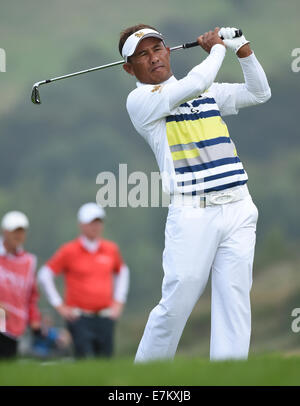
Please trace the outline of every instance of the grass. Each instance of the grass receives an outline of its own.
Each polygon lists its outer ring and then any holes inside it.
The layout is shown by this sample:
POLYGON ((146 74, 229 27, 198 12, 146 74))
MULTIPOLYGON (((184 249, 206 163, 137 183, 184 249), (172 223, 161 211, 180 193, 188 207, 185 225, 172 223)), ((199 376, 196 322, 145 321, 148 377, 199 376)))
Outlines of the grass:
POLYGON ((207 359, 197 358, 177 357, 173 362, 163 361, 134 365, 132 359, 95 360, 73 361, 60 360, 56 361, 42 362, 32 360, 0 361, 0 386, 7 386, 203 386, 289 386, 300 385, 300 356, 286 356, 278 354, 269 354, 250 357, 248 361, 233 361, 211 362, 207 359))

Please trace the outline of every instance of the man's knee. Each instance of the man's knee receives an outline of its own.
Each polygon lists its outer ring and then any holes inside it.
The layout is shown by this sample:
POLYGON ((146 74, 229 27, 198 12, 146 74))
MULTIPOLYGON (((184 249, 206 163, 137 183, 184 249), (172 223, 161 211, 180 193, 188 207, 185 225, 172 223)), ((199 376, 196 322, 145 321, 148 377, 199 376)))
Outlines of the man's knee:
POLYGON ((171 282, 167 283, 163 288, 163 297, 161 303, 164 307, 165 314, 169 316, 173 316, 179 314, 184 314, 191 311, 193 307, 198 299, 205 286, 201 277, 194 275, 183 274, 174 278, 171 282))

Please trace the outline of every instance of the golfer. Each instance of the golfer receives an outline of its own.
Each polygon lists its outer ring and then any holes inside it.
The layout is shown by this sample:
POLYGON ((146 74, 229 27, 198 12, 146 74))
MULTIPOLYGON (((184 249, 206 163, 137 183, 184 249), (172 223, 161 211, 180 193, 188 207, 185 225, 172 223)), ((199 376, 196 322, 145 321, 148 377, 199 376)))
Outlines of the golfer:
POLYGON ((113 343, 115 322, 121 315, 127 297, 129 282, 129 271, 122 258, 118 247, 114 242, 102 239, 103 225, 105 214, 104 209, 95 203, 86 203, 78 210, 78 220, 80 231, 79 237, 61 246, 58 250, 39 271, 38 279, 50 303, 66 321, 74 343, 75 356, 79 358, 83 357, 102 356, 109 357, 113 355, 113 343), (62 299, 54 283, 54 276, 61 273, 65 276, 66 298, 62 299))
POLYGON ((264 71, 244 36, 235 39, 235 28, 217 28, 198 37, 197 42, 208 54, 207 58, 179 81, 173 76, 170 65, 170 49, 166 46, 163 35, 151 26, 138 25, 122 31, 118 47, 125 61, 124 70, 137 79, 137 88, 130 93, 127 100, 127 110, 135 128, 149 144, 155 154, 162 177, 164 191, 171 197, 165 231, 165 248, 163 254, 163 265, 164 275, 161 301, 151 312, 135 358, 136 362, 165 358, 173 358, 188 317, 205 288, 210 274, 212 279, 211 330, 210 355, 212 360, 235 358, 247 358, 249 349, 251 322, 250 294, 258 212, 247 189, 248 178, 222 116, 237 114, 240 108, 264 103, 270 98, 271 93, 264 71), (213 83, 226 54, 233 51, 243 71, 245 83, 213 83))
POLYGON ((27 230, 29 226, 29 221, 26 215, 19 211, 10 211, 3 216, 1 224, 2 232, 2 236, 0 239, 0 322, 1 327, 0 332, 0 358, 14 358, 17 354, 19 340, 29 324, 34 335, 40 336, 41 318, 40 312, 38 308, 38 302, 39 296, 37 287, 35 274, 36 268, 36 259, 35 255, 25 251, 23 247, 26 239, 27 230))

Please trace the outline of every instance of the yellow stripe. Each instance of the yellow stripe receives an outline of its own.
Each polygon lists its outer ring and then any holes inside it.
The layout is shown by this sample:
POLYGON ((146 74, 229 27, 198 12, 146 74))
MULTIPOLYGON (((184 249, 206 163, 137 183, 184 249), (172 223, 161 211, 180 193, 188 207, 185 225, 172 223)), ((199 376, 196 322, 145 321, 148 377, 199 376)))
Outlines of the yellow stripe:
POLYGON ((167 135, 169 145, 171 146, 179 144, 186 144, 192 142, 197 142, 211 139, 219 137, 229 137, 228 129, 222 118, 218 116, 219 117, 210 117, 202 119, 196 120, 190 120, 178 122, 174 121, 166 123, 167 135))
POLYGON ((199 156, 200 155, 198 150, 196 149, 192 149, 190 150, 186 150, 174 152, 172 152, 172 157, 174 161, 177 160, 190 158, 194 158, 199 156))

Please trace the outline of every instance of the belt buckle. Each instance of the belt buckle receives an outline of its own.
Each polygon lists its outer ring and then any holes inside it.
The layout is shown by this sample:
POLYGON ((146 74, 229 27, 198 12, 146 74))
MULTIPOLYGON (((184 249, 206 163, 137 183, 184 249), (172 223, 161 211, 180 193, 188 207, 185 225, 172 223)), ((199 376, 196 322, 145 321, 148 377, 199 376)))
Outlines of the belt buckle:
POLYGON ((230 192, 224 192, 210 196, 210 203, 218 205, 230 203, 234 198, 234 193, 230 192))

